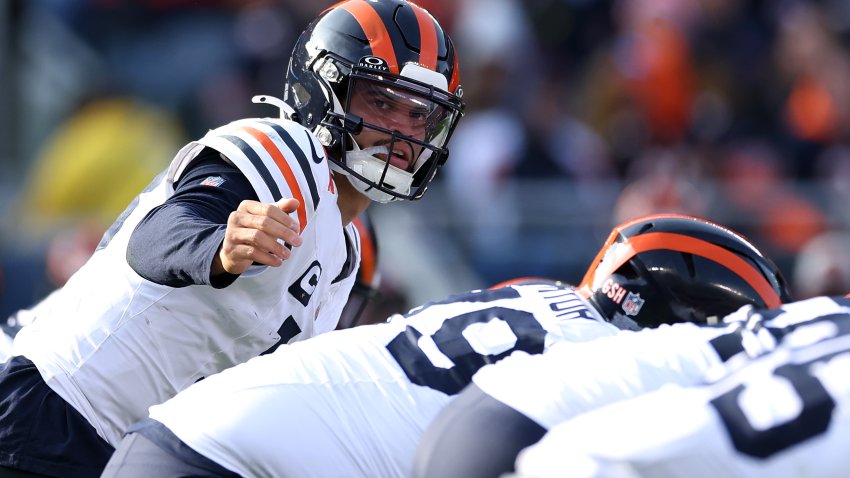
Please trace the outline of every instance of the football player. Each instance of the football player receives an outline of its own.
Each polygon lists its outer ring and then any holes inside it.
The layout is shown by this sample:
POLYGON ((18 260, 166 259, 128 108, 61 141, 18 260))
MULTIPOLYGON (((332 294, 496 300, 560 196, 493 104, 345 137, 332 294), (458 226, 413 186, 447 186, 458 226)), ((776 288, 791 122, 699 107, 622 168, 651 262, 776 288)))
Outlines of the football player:
POLYGON ((416 459, 415 476, 438 477, 498 476, 512 470, 519 450, 539 440, 550 426, 583 411, 657 388, 666 383, 698 384, 707 368, 722 361, 723 355, 705 341, 725 334, 722 328, 696 332, 698 324, 715 324, 726 314, 749 302, 774 307, 791 300, 781 276, 764 272, 775 268, 768 260, 753 252, 752 245, 730 232, 725 237, 708 240, 711 229, 697 230, 684 218, 673 216, 657 222, 637 220, 614 232, 577 289, 624 328, 636 321, 641 325, 657 326, 675 316, 688 324, 639 332, 640 338, 631 338, 629 333, 595 341, 592 347, 561 343, 539 356, 515 355, 476 374, 473 383, 439 414, 425 433, 416 459), (660 245, 678 253, 663 258, 654 248, 660 245), (618 361, 607 356, 616 353, 618 361))
POLYGON ((788 305, 779 310, 748 309, 744 318, 750 331, 750 344, 727 361, 720 378, 700 387, 665 386, 657 391, 591 411, 554 427, 536 444, 520 453, 517 463, 518 475, 524 477, 684 477, 693 478, 726 477, 779 478, 803 477, 836 478, 847 476, 850 464, 846 449, 850 432, 850 299, 821 297, 788 305))
POLYGON ((402 0, 347 0, 329 8, 307 27, 293 49, 282 100, 264 96, 258 100, 280 107, 282 118, 243 119, 216 129, 180 150, 168 168, 143 191, 109 229, 91 259, 61 288, 35 307, 36 319, 16 336, 12 357, 0 370, 0 466, 48 476, 97 476, 129 425, 147 416, 147 410, 199 380, 257 355, 281 343, 289 343, 334 330, 355 278, 360 252, 356 229, 349 223, 372 202, 419 199, 449 153, 445 147, 463 110, 455 47, 435 19, 422 8, 402 0))
MULTIPOLYGON (((151 408, 150 419, 133 426, 108 465, 104 476, 183 476, 201 473, 210 476, 409 476, 416 446, 425 427, 470 381, 480 368, 510 356, 533 356, 558 343, 576 343, 616 334, 620 327, 630 328, 661 323, 700 320, 732 310, 742 304, 777 305, 788 296, 784 281, 776 267, 741 237, 715 224, 691 217, 665 215, 643 218, 618 227, 591 267, 585 292, 556 282, 532 280, 495 289, 474 291, 416 308, 404 316, 397 315, 385 323, 338 331, 293 344, 198 382, 167 402, 151 408)), ((718 358, 705 354, 692 357, 690 368, 706 368, 718 358)), ((576 367, 591 371, 593 363, 579 360, 576 367)))

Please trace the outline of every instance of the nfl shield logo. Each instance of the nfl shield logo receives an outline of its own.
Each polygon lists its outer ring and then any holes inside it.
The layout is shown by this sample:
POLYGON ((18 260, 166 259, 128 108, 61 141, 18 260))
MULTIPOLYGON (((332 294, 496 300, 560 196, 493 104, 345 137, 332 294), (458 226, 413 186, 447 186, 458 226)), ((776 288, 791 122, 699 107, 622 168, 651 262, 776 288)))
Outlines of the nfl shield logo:
POLYGON ((221 186, 225 181, 222 177, 218 176, 209 176, 199 184, 203 186, 208 186, 217 187, 221 186))
POLYGON ((639 293, 637 294, 629 292, 627 296, 623 302, 622 307, 624 311, 627 316, 634 316, 638 314, 643 305, 645 301, 644 299, 640 298, 639 293))

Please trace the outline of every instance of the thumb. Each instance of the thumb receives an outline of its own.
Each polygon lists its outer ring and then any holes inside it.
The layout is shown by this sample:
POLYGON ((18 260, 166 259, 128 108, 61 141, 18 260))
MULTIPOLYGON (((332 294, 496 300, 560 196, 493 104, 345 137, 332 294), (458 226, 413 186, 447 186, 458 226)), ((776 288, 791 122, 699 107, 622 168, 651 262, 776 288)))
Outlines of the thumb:
POLYGON ((278 208, 284 212, 289 213, 296 211, 300 205, 299 201, 293 198, 285 198, 278 200, 275 204, 278 208))

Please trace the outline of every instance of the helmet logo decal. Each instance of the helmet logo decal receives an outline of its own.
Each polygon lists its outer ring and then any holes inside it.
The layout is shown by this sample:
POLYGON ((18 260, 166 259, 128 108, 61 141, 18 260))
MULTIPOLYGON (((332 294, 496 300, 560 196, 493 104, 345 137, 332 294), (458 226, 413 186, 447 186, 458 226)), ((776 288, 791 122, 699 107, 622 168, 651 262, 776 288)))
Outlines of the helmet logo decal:
POLYGON ((389 71, 389 67, 386 61, 380 57, 374 56, 365 56, 360 59, 358 66, 378 71, 387 72, 389 71))
POLYGON ((627 291, 619 284, 609 277, 602 285, 601 290, 609 299, 615 303, 620 304, 624 297, 627 291))
POLYGON ((627 316, 636 316, 640 311, 642 307, 645 302, 645 300, 640 297, 639 293, 635 293, 629 292, 622 304, 622 308, 624 312, 627 316))
POLYGON ((376 54, 379 58, 385 58, 387 64, 393 66, 390 72, 394 73, 398 73, 398 68, 393 44, 386 25, 378 12, 373 5, 366 1, 361 0, 359 1, 344 2, 338 5, 338 7, 350 13, 359 24, 369 42, 372 52, 376 54))

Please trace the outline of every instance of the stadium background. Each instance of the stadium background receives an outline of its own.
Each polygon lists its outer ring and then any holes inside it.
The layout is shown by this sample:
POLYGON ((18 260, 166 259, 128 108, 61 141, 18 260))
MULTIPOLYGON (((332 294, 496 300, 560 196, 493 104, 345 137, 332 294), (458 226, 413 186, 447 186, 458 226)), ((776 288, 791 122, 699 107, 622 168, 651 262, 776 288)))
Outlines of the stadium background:
MULTIPOLYGON (((380 243, 383 302, 371 312, 377 316, 459 290, 489 285, 514 276, 541 275, 577 282, 613 223, 639 215, 660 211, 696 214, 734 227, 775 258, 800 298, 822 293, 846 293, 850 288, 850 63, 850 3, 843 0, 618 0, 422 0, 452 35, 459 51, 467 111, 450 146, 452 157, 423 201, 371 208, 380 243)), ((334 2, 323 0, 3 0, 0 7, 0 318, 33 303, 65 280, 88 255, 109 223, 186 141, 239 117, 275 115, 275 111, 249 102, 254 93, 280 94, 291 45, 309 19, 334 2)))

